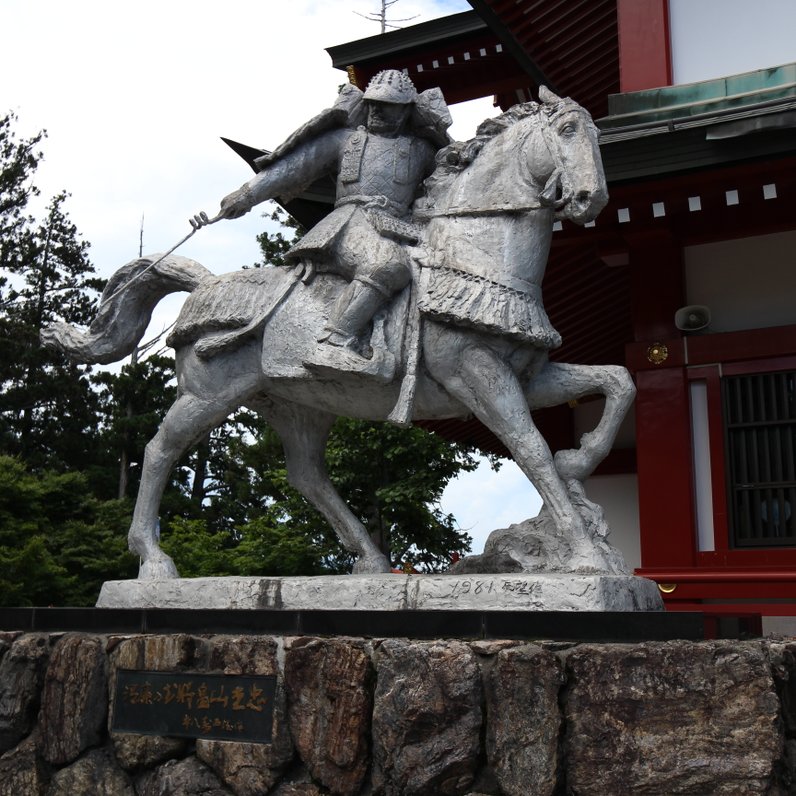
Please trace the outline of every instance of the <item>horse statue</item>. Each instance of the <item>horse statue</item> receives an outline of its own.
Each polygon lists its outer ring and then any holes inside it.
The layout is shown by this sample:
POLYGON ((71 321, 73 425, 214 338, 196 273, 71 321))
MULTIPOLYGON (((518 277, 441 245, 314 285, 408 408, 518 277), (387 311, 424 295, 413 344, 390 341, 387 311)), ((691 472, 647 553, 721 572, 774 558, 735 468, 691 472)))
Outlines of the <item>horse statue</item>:
POLYGON ((356 554, 355 573, 389 572, 389 562, 335 490, 323 463, 327 436, 337 415, 399 422, 476 416, 504 445, 542 497, 553 552, 539 566, 566 572, 627 573, 620 556, 594 527, 599 508, 585 499, 581 483, 607 454, 635 392, 625 368, 551 363, 547 353, 561 343, 542 306, 541 287, 556 219, 567 218, 581 225, 594 219, 608 200, 598 145, 598 132, 587 111, 573 101, 543 90, 540 103, 526 103, 482 124, 471 141, 450 144, 437 154, 437 168, 425 183, 426 193, 414 206, 413 223, 422 231, 418 244, 409 247, 414 279, 372 322, 370 344, 392 352, 396 377, 386 380, 307 366, 318 335, 345 283, 339 275, 320 272, 308 280, 301 266, 246 269, 216 276, 195 261, 176 255, 143 257, 120 268, 108 283, 97 315, 87 333, 58 323, 43 332, 43 342, 81 361, 108 363, 126 356, 142 337, 157 301, 179 290, 190 292, 169 340, 176 350, 178 396, 146 450, 139 492, 129 534, 130 549, 141 557, 139 579, 177 578, 176 566, 157 544, 158 507, 171 469, 182 455, 241 405, 259 411, 283 442, 289 480, 326 518, 346 548, 356 554), (582 437, 579 448, 552 453, 532 420, 531 411, 594 394, 605 395, 605 410, 596 428, 582 437))

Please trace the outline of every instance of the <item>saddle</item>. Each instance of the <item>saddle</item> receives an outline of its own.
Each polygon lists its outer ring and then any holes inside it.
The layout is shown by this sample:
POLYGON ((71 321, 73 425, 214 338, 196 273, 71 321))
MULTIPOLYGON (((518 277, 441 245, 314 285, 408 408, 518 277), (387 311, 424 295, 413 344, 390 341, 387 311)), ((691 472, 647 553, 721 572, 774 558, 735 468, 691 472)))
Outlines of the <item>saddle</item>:
POLYGON ((411 284, 398 293, 378 311, 360 341, 361 349, 371 348, 380 362, 390 363, 389 373, 374 366, 374 374, 367 369, 346 367, 346 362, 329 361, 327 350, 319 358, 317 337, 327 322, 332 306, 347 282, 341 276, 319 272, 309 284, 301 280, 301 268, 266 267, 238 271, 205 280, 187 299, 166 343, 176 348, 192 343, 198 357, 205 359, 231 352, 262 336, 262 372, 267 378, 316 380, 326 372, 353 382, 377 378, 383 382, 401 381, 401 394, 392 421, 406 425, 410 416, 420 348, 416 287, 411 284))
POLYGON ((263 329, 263 373, 269 378, 317 378, 318 371, 340 372, 351 378, 370 379, 375 375, 376 360, 391 363, 389 378, 380 380, 393 381, 404 373, 407 359, 406 342, 406 330, 409 319, 411 285, 399 292, 375 314, 372 324, 363 334, 359 342, 360 351, 373 351, 374 373, 369 373, 367 368, 346 367, 345 349, 340 349, 340 362, 336 363, 332 346, 324 346, 323 356, 318 355, 318 336, 328 320, 330 310, 346 283, 342 277, 326 273, 318 273, 309 285, 297 279, 291 290, 290 310, 274 314, 263 329))
POLYGON ((174 327, 165 342, 176 349, 194 342, 197 355, 204 360, 219 354, 232 351, 259 335, 268 319, 294 285, 295 277, 290 270, 270 267, 241 270, 203 280, 185 301, 174 327))

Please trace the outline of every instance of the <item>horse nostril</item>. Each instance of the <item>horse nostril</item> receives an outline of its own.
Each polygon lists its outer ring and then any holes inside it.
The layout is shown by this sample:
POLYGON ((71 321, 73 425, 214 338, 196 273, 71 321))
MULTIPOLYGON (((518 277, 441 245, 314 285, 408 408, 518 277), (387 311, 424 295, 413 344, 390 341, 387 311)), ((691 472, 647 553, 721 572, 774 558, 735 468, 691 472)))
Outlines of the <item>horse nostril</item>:
POLYGON ((580 204, 585 204, 589 202, 591 196, 591 192, 583 190, 577 193, 575 197, 575 201, 580 204))

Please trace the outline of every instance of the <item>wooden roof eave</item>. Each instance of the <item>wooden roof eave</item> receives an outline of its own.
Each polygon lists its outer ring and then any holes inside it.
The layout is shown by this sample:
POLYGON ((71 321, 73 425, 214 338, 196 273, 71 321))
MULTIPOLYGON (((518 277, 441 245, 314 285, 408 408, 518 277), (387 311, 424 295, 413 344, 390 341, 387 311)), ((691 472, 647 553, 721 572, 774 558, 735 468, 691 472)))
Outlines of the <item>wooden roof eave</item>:
POLYGON ((714 140, 708 139, 705 129, 691 127, 663 132, 659 134, 614 140, 601 140, 600 146, 608 187, 703 169, 735 165, 751 160, 792 156, 796 152, 793 131, 786 128, 775 129, 737 137, 714 140))
POLYGON ((327 48, 334 67, 343 70, 350 66, 362 65, 372 61, 385 61, 400 54, 405 60, 411 60, 411 52, 433 45, 438 46, 448 41, 491 31, 515 61, 522 72, 536 85, 546 85, 555 92, 559 88, 520 45, 506 27, 489 9, 475 0, 471 3, 477 10, 439 18, 391 32, 327 48))
POLYGON ((495 34, 507 50, 520 66, 537 86, 546 85, 552 92, 561 93, 559 87, 520 44, 503 22, 494 12, 490 6, 483 0, 467 0, 479 16, 495 34))
POLYGON ((415 50, 465 36, 488 31, 488 26, 473 10, 431 20, 405 28, 366 38, 326 48, 326 52, 330 55, 333 67, 344 70, 350 65, 355 65, 376 59, 384 60, 391 56, 404 55, 415 50))

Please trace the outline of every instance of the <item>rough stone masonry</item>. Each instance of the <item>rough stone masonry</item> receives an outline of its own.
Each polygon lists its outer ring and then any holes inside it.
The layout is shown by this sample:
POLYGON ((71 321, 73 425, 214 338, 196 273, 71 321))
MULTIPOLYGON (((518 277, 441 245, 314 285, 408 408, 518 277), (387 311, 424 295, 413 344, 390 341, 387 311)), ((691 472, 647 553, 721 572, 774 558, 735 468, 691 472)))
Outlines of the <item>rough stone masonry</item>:
POLYGON ((791 794, 796 745, 796 641, 653 642, 632 645, 486 641, 241 636, 52 634, 0 633, 0 796, 102 794, 174 796, 364 794, 505 794, 509 796, 659 794, 791 794), (110 733, 114 677, 117 668, 240 675, 278 675, 271 745, 110 733))

